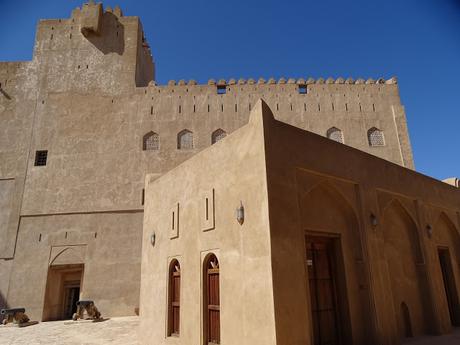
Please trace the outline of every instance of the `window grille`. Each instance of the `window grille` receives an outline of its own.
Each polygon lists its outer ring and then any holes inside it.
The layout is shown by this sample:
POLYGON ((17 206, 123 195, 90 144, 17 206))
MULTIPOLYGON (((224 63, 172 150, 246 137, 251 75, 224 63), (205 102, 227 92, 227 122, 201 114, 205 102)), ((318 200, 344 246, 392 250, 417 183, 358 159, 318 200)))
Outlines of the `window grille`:
POLYGON ((368 140, 369 144, 371 147, 380 146, 385 146, 385 142, 384 135, 383 131, 380 130, 374 127, 368 130, 368 140))
POLYGON ((224 130, 220 129, 218 129, 212 133, 212 144, 214 144, 227 136, 227 134, 224 130))
POLYGON ((36 151, 35 160, 35 166, 46 166, 47 162, 47 155, 48 151, 46 150, 38 150, 40 151, 36 151))
POLYGON ((143 136, 143 150, 159 150, 159 136, 157 133, 153 132, 150 132, 143 136))
POLYGON ((183 130, 178 134, 177 143, 177 148, 182 150, 193 149, 194 146, 193 141, 193 134, 191 131, 187 130, 183 130))
POLYGON ((335 141, 340 143, 344 143, 344 141, 343 134, 341 130, 335 127, 331 127, 327 132, 327 138, 328 138, 335 141))

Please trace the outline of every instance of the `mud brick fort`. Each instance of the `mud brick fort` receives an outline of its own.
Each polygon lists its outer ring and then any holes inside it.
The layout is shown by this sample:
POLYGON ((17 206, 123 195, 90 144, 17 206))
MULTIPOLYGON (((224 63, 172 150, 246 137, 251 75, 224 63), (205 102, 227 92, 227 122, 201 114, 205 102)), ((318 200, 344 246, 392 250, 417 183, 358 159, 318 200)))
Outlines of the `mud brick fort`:
POLYGON ((142 344, 374 344, 397 344, 403 338, 424 334, 444 334, 460 324, 460 192, 457 179, 441 182, 415 172, 404 107, 400 101, 397 79, 300 78, 208 80, 207 85, 184 79, 159 86, 155 81, 155 64, 139 18, 124 16, 121 10, 90 2, 72 11, 70 18, 39 21, 32 61, 0 63, 0 308, 23 306, 32 319, 44 321, 72 318, 77 300, 92 299, 104 316, 140 315, 140 339, 142 344))

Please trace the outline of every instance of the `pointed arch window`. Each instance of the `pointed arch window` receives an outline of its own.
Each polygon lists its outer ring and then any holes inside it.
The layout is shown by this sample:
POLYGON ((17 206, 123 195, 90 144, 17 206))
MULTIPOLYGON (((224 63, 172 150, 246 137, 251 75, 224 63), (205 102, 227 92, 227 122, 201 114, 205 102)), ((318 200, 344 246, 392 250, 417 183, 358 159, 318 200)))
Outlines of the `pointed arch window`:
POLYGON ((205 319, 203 323, 204 327, 203 333, 206 337, 205 344, 220 344, 220 297, 219 274, 219 262, 217 258, 214 254, 209 254, 204 262, 204 275, 205 279, 204 284, 204 315, 205 319))
POLYGON ((190 131, 186 129, 185 129, 178 133, 177 138, 177 148, 181 150, 193 149, 194 145, 193 140, 193 132, 190 131))
POLYGON ((373 127, 367 131, 369 132, 367 133, 369 146, 373 147, 380 146, 385 146, 385 140, 383 131, 375 127, 373 127))
POLYGON ((327 138, 328 138, 335 141, 340 143, 344 143, 344 141, 343 134, 341 130, 335 127, 331 127, 333 128, 328 129, 326 134, 327 138))
POLYGON ((159 150, 159 135, 156 133, 152 131, 151 131, 144 135, 143 140, 143 149, 144 151, 149 150, 159 150))
POLYGON ((168 336, 179 336, 180 332, 180 266, 179 261, 175 259, 170 263, 169 270, 169 280, 168 303, 168 336))
POLYGON ((219 128, 220 129, 215 130, 212 134, 211 138, 212 144, 214 144, 227 136, 227 134, 224 130, 219 128))

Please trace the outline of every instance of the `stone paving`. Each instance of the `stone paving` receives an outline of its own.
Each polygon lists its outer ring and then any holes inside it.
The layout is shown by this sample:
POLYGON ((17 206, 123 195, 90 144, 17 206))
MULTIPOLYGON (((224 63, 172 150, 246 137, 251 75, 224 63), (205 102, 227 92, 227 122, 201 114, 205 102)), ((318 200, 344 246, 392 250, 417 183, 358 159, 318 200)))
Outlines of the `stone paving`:
POLYGON ((137 329, 139 321, 137 316, 131 317, 119 317, 96 323, 92 322, 69 324, 69 321, 44 322, 24 328, 0 326, 0 345, 49 345, 53 344, 64 345, 134 345, 140 345, 137 341, 137 329))
MULTIPOLYGON (((137 329, 139 321, 138 316, 132 317, 122 317, 112 318, 105 321, 96 323, 90 322, 68 324, 69 321, 44 322, 24 328, 0 326, 0 345, 97 345, 140 345, 137 340, 137 329)), ((452 334, 439 337, 424 337, 411 339, 405 342, 404 345, 460 345, 460 328, 456 328, 452 334)), ((144 344, 147 345, 156 345, 154 344, 144 344)), ((231 345, 239 345, 237 344, 228 344, 231 345)))

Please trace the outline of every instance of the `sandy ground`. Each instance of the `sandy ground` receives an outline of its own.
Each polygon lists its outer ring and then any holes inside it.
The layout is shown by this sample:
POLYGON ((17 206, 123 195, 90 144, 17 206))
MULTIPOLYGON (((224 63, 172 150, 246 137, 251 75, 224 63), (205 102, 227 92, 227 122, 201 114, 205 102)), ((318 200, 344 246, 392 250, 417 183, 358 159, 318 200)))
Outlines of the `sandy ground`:
POLYGON ((139 321, 138 316, 132 317, 124 317, 112 318, 102 322, 94 323, 93 322, 85 323, 64 324, 66 321, 44 322, 24 328, 0 326, 0 345, 43 345, 47 344, 72 345, 100 345, 104 344, 117 345, 140 345, 137 341, 137 329, 139 321))
MULTIPOLYGON (((0 345, 49 345, 53 344, 64 345, 140 345, 137 341, 137 329, 139 322, 139 318, 135 316, 133 317, 124 317, 112 318, 102 322, 96 323, 88 322, 84 323, 64 324, 69 322, 67 321, 45 322, 24 328, 0 326, 0 345)), ((460 345, 460 328, 456 328, 452 334, 439 337, 425 337, 407 340, 404 345, 460 345)), ((237 344, 227 344, 230 345, 239 345, 237 344)))

